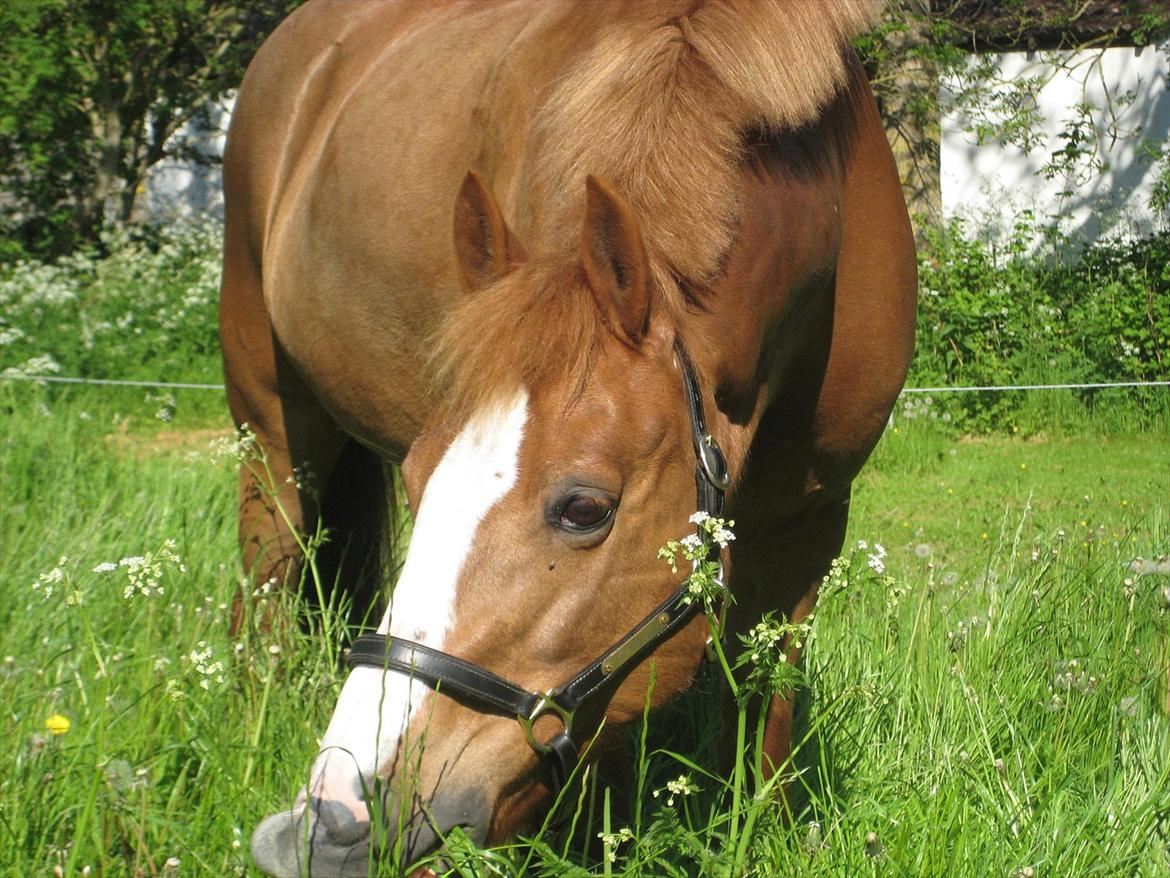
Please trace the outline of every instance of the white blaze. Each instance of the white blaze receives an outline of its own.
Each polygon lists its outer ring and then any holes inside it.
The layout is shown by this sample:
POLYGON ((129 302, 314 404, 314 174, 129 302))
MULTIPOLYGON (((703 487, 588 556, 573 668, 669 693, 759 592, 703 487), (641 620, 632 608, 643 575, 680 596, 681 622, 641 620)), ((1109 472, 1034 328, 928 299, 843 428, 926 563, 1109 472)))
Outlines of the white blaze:
MULTIPOLYGON (((527 418, 527 393, 521 390, 511 401, 474 414, 447 449, 426 486, 416 514, 407 557, 390 606, 378 630, 441 650, 453 620, 456 584, 483 517, 516 483, 519 451, 527 418)), ((368 790, 377 767, 393 759, 399 740, 429 689, 426 685, 402 673, 364 666, 353 669, 345 682, 314 765, 309 786, 310 793, 346 805, 360 821, 369 818, 360 799, 362 784, 368 790)))

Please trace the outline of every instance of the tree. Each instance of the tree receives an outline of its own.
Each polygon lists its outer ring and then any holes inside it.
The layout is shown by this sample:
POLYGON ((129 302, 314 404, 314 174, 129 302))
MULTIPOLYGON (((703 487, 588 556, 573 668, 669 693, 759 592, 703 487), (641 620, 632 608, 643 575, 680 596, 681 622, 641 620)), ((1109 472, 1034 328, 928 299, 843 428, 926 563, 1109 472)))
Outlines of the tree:
POLYGON ((261 41, 300 0, 13 0, 0 8, 0 232, 23 252, 50 257, 96 241, 105 224, 128 221, 148 170, 167 156, 183 152, 185 144, 175 136, 181 127, 237 85, 261 41))

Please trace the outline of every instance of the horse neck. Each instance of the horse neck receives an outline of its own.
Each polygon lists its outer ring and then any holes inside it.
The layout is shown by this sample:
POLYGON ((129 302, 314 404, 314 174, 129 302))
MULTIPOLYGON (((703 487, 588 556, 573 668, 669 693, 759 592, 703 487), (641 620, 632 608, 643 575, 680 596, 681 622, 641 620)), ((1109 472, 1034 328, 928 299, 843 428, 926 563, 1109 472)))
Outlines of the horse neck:
POLYGON ((834 269, 841 236, 839 168, 832 162, 817 168, 795 167, 812 144, 783 142, 779 139, 767 149, 771 168, 754 163, 744 164, 737 235, 714 281, 705 285, 681 283, 681 288, 695 303, 677 310, 678 332, 691 353, 712 404, 712 428, 736 473, 741 470, 763 413, 789 375, 821 369, 831 341, 834 269))

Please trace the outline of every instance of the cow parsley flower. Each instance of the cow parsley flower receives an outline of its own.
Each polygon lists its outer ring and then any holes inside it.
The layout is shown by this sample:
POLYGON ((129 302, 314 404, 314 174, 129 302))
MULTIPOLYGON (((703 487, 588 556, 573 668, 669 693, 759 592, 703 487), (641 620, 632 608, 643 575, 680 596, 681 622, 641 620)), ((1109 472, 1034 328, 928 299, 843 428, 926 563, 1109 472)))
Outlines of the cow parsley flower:
POLYGON ((137 595, 145 597, 160 596, 164 594, 163 578, 168 571, 186 572, 186 566, 175 551, 176 543, 173 539, 166 539, 158 550, 141 555, 124 557, 116 565, 110 562, 103 562, 93 567, 93 572, 101 574, 111 573, 119 569, 125 569, 127 582, 123 590, 123 597, 128 600, 137 595))
POLYGON ((722 549, 735 537, 731 530, 735 522, 712 516, 704 512, 698 512, 691 516, 690 521, 697 524, 697 531, 679 540, 672 540, 658 550, 657 557, 667 562, 673 574, 678 572, 679 556, 692 563, 692 572, 687 581, 688 599, 692 601, 701 598, 708 608, 727 595, 722 581, 720 560, 712 556, 715 545, 722 549))
POLYGON ((605 848, 605 855, 607 860, 611 863, 616 862, 617 854, 617 849, 620 845, 633 840, 633 831, 627 827, 621 827, 616 832, 610 833, 600 832, 596 835, 602 842, 605 848))
POLYGON ((260 450, 255 434, 246 422, 240 426, 235 437, 218 437, 209 443, 209 456, 211 463, 217 465, 226 460, 242 463, 260 456, 260 450))
POLYGON ((56 566, 45 573, 40 574, 37 579, 32 585, 33 590, 41 593, 46 601, 51 598, 57 586, 63 584, 66 579, 65 567, 69 564, 67 556, 60 556, 56 566))
POLYGON ((18 365, 6 368, 0 373, 0 377, 12 379, 33 378, 58 373, 62 370, 60 364, 52 357, 48 355, 40 355, 28 359, 18 365))
POLYGON ((676 797, 687 797, 700 791, 700 787, 692 781, 690 777, 682 773, 677 779, 668 781, 663 789, 653 790, 653 797, 658 798, 663 791, 669 793, 666 802, 668 807, 673 807, 676 797))
POLYGON ((215 658, 214 649, 204 641, 199 641, 196 648, 182 658, 187 662, 200 677, 198 684, 203 690, 208 690, 212 681, 219 683, 224 683, 224 666, 222 661, 215 658))
POLYGON ((775 694, 783 697, 792 692, 801 681, 801 673, 789 660, 789 653, 800 649, 811 633, 811 619, 796 624, 776 619, 774 613, 768 613, 745 635, 739 636, 743 649, 734 667, 747 669, 747 675, 740 689, 740 696, 745 698, 752 694, 775 694))

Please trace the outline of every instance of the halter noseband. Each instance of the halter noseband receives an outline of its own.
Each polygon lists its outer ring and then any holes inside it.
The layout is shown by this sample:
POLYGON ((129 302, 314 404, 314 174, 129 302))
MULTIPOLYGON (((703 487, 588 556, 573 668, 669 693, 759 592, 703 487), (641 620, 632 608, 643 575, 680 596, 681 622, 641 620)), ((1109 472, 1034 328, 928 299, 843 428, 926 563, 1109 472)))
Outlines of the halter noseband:
MULTIPOLYGON (((554 794, 562 788, 579 762, 578 749, 571 736, 575 712, 600 692, 621 682, 633 667, 693 619, 704 603, 689 592, 687 579, 677 590, 602 655, 564 683, 543 693, 529 691, 475 664, 409 640, 374 633, 356 637, 349 654, 348 667, 368 666, 404 673, 441 692, 485 711, 514 716, 519 722, 531 747, 547 761, 554 794), (562 722, 563 729, 544 743, 535 738, 534 723, 547 714, 555 714, 562 722)), ((715 518, 721 514, 730 479, 725 458, 707 429, 700 387, 695 369, 680 341, 674 346, 683 372, 685 396, 697 462, 696 469, 697 510, 715 518)), ((712 560, 717 560, 718 546, 712 546, 712 560)))

